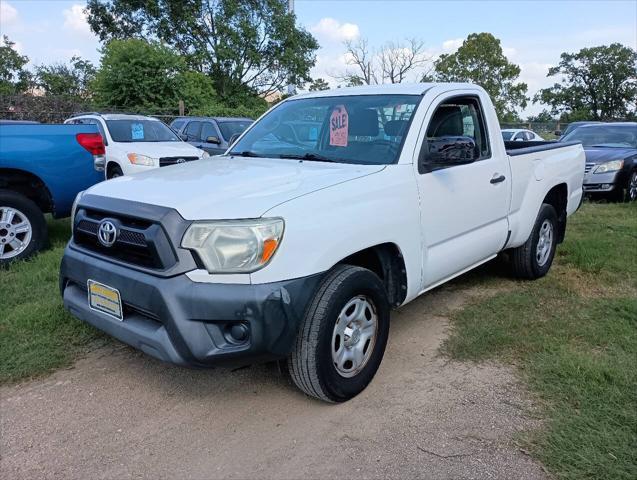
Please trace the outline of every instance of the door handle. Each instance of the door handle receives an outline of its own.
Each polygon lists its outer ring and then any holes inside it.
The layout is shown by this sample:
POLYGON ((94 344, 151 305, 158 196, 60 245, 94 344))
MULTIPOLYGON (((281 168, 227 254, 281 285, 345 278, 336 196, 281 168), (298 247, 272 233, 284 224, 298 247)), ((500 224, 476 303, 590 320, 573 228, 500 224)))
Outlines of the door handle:
POLYGON ((503 175, 498 175, 496 172, 490 181, 491 184, 496 184, 505 181, 506 177, 503 175))

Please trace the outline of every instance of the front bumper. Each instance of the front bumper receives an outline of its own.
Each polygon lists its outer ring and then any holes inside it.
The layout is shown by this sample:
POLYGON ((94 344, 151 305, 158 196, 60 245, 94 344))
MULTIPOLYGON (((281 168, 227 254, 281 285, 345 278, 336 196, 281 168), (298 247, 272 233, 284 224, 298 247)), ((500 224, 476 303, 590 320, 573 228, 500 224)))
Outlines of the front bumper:
POLYGON ((619 172, 612 172, 608 173, 597 174, 591 173, 587 173, 584 178, 583 185, 583 189, 585 193, 607 193, 613 191, 616 185, 619 172))
POLYGON ((216 364, 245 364, 261 362, 286 357, 291 350, 304 312, 323 274, 296 279, 259 285, 197 283, 182 274, 173 277, 163 278, 115 264, 78 250, 70 244, 66 249, 61 265, 60 285, 65 307, 71 314, 116 338, 158 359, 184 366, 204 367, 216 364), (95 280, 120 291, 124 315, 123 322, 88 306, 87 279, 95 280), (247 334, 247 338, 240 341, 232 336, 233 326, 247 334))

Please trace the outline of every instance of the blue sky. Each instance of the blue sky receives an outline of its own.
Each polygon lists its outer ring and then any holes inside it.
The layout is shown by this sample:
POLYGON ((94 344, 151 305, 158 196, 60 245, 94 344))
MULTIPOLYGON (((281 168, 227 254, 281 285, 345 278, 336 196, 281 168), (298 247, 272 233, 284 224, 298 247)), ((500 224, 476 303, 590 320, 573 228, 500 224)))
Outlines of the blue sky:
MULTIPOLYGON (((578 50, 585 47, 619 42, 637 49, 637 0, 573 1, 362 1, 336 0, 332 1, 295 0, 295 9, 299 24, 313 33, 321 45, 317 55, 317 64, 312 73, 336 84, 332 76, 341 74, 348 69, 343 40, 365 37, 374 49, 389 41, 415 37, 425 42, 427 56, 434 58, 440 54, 454 51, 469 33, 487 31, 501 39, 505 54, 522 69, 521 80, 528 82, 530 95, 553 82, 545 77, 548 68, 557 63, 561 52, 578 50)), ((75 54, 99 62, 99 43, 87 26, 83 13, 84 1, 32 0, 0 0, 0 31, 16 42, 21 53, 28 55, 33 64, 65 61, 75 54)), ((534 113, 542 109, 540 105, 530 105, 524 113, 534 113)))

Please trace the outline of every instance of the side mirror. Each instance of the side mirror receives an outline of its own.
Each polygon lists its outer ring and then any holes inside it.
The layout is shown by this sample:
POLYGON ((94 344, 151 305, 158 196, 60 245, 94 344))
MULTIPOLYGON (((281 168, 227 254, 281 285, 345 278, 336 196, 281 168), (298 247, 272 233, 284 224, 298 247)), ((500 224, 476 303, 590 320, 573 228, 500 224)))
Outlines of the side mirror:
POLYGON ((444 136, 430 139, 427 140, 427 147, 421 150, 421 157, 419 160, 419 169, 420 173, 424 173, 443 167, 473 163, 478 156, 475 142, 471 137, 457 136, 444 136))
POLYGON ((516 141, 524 141, 524 138, 521 138, 519 137, 514 140, 516 141))
POLYGON ((179 134, 179 138, 180 137, 182 141, 188 141, 188 136, 185 134, 179 134))
POLYGON ((219 144, 221 143, 220 139, 216 136, 208 136, 206 139, 206 143, 219 144))
POLYGON ((554 133, 555 136, 560 137, 562 135, 562 131, 560 130, 555 130, 554 133))
POLYGON ((229 142, 229 146, 232 146, 240 136, 242 134, 236 133, 230 137, 228 144, 229 142))

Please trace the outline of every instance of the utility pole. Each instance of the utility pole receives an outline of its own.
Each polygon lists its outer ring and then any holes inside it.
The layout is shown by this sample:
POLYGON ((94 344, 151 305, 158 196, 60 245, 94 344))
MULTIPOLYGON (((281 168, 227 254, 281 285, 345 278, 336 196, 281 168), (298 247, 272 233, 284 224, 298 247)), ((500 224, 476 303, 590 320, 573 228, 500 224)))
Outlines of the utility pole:
MULTIPOLYGON (((295 85, 291 84, 287 84, 287 93, 288 95, 292 95, 296 94, 296 89, 295 85)), ((294 0, 288 0, 288 14, 294 14, 294 0)))

